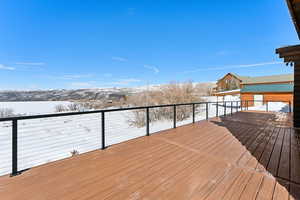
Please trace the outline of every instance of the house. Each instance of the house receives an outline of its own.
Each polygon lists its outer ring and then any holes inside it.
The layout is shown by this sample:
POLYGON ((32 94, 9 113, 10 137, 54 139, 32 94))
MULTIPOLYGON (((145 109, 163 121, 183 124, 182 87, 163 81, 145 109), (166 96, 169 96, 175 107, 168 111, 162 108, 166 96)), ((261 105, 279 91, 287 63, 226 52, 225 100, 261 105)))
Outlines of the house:
POLYGON ((267 76, 249 77, 251 76, 241 76, 234 73, 229 73, 219 80, 218 80, 214 95, 223 100, 236 100, 249 101, 248 104, 249 106, 258 105, 262 104, 268 101, 272 101, 293 102, 293 98, 294 74, 287 74, 267 76))

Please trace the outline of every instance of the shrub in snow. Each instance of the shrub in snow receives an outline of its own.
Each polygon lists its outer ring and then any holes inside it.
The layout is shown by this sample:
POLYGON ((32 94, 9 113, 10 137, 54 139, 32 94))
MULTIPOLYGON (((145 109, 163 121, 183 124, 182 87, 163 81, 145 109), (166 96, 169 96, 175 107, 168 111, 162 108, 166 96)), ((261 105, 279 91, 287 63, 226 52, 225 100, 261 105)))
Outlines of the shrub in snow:
POLYGON ((9 117, 15 116, 13 109, 9 108, 0 108, 0 118, 9 117))
POLYGON ((66 106, 65 106, 61 104, 60 104, 56 106, 55 107, 55 112, 68 112, 73 111, 73 112, 77 111, 78 112, 87 110, 84 106, 83 104, 77 103, 74 103, 70 104, 66 106))
POLYGON ((61 104, 57 105, 55 107, 55 112, 66 112, 68 110, 67 106, 65 106, 61 104))
MULTIPOLYGON (((140 94, 135 95, 128 97, 128 103, 133 106, 141 106, 156 105, 171 104, 186 103, 197 102, 202 101, 198 94, 196 89, 191 82, 181 83, 175 83, 175 82, 164 86, 158 91, 147 91, 140 94)), ((173 120, 173 107, 161 107, 159 108, 151 108, 149 114, 150 122, 162 120, 173 120)), ((146 122, 146 116, 144 108, 143 110, 134 110, 132 119, 127 119, 131 126, 141 127, 145 126, 146 122)), ((192 110, 191 106, 176 106, 176 118, 179 122, 188 118, 192 115, 192 110)))
POLYGON ((80 153, 76 150, 74 150, 70 152, 72 157, 78 155, 80 153))

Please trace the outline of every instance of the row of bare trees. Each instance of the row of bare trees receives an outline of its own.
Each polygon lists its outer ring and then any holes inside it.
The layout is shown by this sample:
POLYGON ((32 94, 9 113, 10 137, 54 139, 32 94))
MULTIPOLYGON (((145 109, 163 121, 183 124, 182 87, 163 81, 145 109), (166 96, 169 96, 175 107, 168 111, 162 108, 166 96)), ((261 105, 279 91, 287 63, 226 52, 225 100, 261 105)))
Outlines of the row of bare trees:
MULTIPOLYGON (((191 82, 187 82, 181 83, 174 82, 162 86, 158 89, 141 92, 130 96, 118 102, 114 102, 114 104, 105 105, 105 102, 97 101, 80 102, 74 103, 67 105, 57 105, 55 109, 56 112, 60 112, 81 111, 93 109, 103 109, 109 106, 116 107, 131 107, 148 106, 155 105, 174 104, 185 103, 198 102, 202 101, 201 96, 209 94, 210 90, 210 87, 207 87, 200 84, 194 84, 191 82)), ((151 122, 163 120, 173 120, 174 115, 173 112, 173 108, 169 107, 160 107, 158 108, 152 108, 149 113, 150 121, 151 122)), ((140 127, 145 126, 146 120, 145 110, 135 110, 131 112, 134 114, 127 119, 128 123, 133 126, 140 127)), ((182 121, 192 116, 192 110, 191 106, 178 106, 176 109, 176 121, 182 121)))
POLYGON ((88 110, 80 103, 70 103, 72 104, 64 105, 60 104, 55 106, 55 112, 63 112, 78 111, 78 112, 88 110))
MULTIPOLYGON (((132 96, 128 98, 130 105, 135 106, 146 106, 155 105, 174 104, 185 103, 198 102, 202 101, 202 100, 197 91, 197 87, 191 82, 179 83, 174 82, 164 86, 160 90, 152 91, 146 91, 142 93, 132 96)), ((174 115, 172 107, 160 107, 150 109, 149 116, 151 122, 163 120, 173 120, 174 115)), ((128 119, 128 121, 132 126, 141 127, 145 126, 146 120, 145 110, 134 110, 132 118, 128 119)), ((178 106, 176 109, 176 121, 182 121, 192 116, 192 110, 191 106, 178 106)))

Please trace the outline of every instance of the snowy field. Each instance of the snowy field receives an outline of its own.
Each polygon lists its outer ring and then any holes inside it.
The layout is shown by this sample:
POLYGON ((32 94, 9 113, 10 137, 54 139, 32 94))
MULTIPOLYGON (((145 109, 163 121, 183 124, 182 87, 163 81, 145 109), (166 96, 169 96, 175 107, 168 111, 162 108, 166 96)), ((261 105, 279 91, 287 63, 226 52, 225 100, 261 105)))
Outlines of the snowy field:
MULTIPOLYGON (((71 152, 75 150, 79 153, 100 149, 102 145, 101 138, 101 114, 86 114, 84 115, 57 117, 40 119, 19 120, 18 125, 18 169, 21 170, 25 169, 49 162, 72 156, 71 152)), ((116 112, 110 112, 105 114, 105 124, 106 146, 118 143, 146 135, 146 127, 138 128, 129 124, 128 120, 133 118, 133 111, 118 111, 116 112)), ((12 131, 11 122, 0 122, 0 175, 11 173, 11 140, 11 133, 12 131)), ((173 127, 173 120, 166 120, 150 123, 150 133, 152 134, 159 131, 169 129, 173 127)), ((206 118, 206 105, 197 106, 195 118, 197 122, 206 118)), ((208 114, 209 118, 216 116, 216 104, 208 104, 208 114)), ((277 104, 269 105, 269 110, 274 109, 279 112, 286 104, 277 104)), ((177 121, 177 126, 192 123, 192 114, 191 117, 182 121, 177 121)), ((218 107, 219 116, 224 115, 224 108, 221 102, 218 107)), ((248 109, 260 109, 265 110, 265 107, 261 107, 248 109)), ((226 112, 230 113, 231 109, 227 107, 226 112)), ((233 112, 236 112, 236 108, 233 108, 233 112)), ((47 108, 49 113, 51 108, 47 108)), ((48 107, 54 107, 52 105, 48 107)))
MULTIPOLYGON (((289 112, 289 105, 287 103, 279 102, 268 102, 268 111, 279 112, 287 112, 285 113, 289 112)), ((252 107, 249 107, 249 110, 255 110, 262 111, 266 111, 267 107, 266 103, 265 105, 260 105, 252 107)))
POLYGON ((55 107, 58 105, 62 105, 66 106, 70 104, 71 104, 71 102, 63 101, 33 101, 31 102, 0 102, 0 109, 3 108, 8 108, 13 109, 14 113, 15 114, 19 114, 23 115, 26 114, 28 115, 39 114, 54 113, 55 111, 55 107))

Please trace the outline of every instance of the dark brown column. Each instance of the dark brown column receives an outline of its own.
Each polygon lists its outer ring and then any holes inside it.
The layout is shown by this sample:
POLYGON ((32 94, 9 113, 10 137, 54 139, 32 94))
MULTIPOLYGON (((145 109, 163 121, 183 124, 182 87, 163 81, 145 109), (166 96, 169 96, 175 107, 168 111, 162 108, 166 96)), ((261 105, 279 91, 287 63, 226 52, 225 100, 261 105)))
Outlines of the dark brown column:
POLYGON ((294 120, 293 118, 294 123, 294 127, 300 128, 300 63, 299 61, 295 61, 297 62, 294 62, 294 95, 293 104, 294 120))
POLYGON ((293 118, 294 126, 295 127, 300 128, 300 45, 296 45, 292 46, 289 46, 276 49, 276 53, 279 54, 279 57, 284 59, 284 60, 287 64, 292 63, 294 64, 294 88, 293 107, 293 112, 294 120, 293 118))

